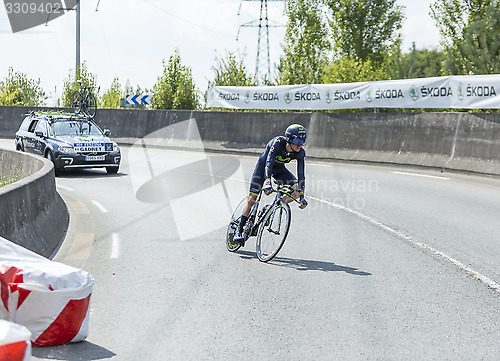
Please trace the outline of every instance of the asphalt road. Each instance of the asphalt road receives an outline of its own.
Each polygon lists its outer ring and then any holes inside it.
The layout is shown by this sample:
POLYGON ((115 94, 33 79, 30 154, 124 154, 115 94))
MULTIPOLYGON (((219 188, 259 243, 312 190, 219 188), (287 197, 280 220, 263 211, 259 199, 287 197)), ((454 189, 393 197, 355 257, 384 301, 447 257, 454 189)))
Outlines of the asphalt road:
POLYGON ((227 253, 224 244, 226 214, 236 199, 244 194, 257 157, 233 157, 242 167, 228 175, 213 165, 230 163, 227 157, 215 156, 210 162, 211 184, 204 177, 198 185, 189 183, 206 171, 205 167, 185 167, 177 174, 173 168, 199 161, 206 155, 172 150, 149 149, 146 157, 135 149, 123 148, 124 159, 118 175, 107 175, 102 169, 63 173, 57 180, 58 190, 67 203, 71 213, 70 231, 54 259, 89 271, 96 279, 91 307, 90 334, 85 342, 57 347, 33 349, 34 360, 413 360, 500 360, 500 290, 496 288, 500 282, 500 180, 486 177, 410 169, 342 164, 307 163, 307 193, 310 204, 305 211, 293 206, 291 231, 283 248, 275 260, 265 264, 258 261, 253 240, 237 253, 227 253), (174 187, 174 194, 160 188, 165 182, 174 187), (175 176, 167 179, 161 176, 169 172, 175 176))

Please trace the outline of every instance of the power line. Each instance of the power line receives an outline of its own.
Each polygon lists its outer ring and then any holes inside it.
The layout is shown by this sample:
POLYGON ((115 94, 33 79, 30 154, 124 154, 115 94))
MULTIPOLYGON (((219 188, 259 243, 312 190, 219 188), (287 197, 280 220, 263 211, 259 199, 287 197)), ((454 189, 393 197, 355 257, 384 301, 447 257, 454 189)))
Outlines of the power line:
MULTIPOLYGON (((232 35, 215 30, 198 24, 194 22, 182 17, 175 14, 153 3, 149 0, 142 0, 145 2, 152 7, 153 7, 169 15, 185 22, 202 29, 208 31, 218 34, 230 37, 232 37, 232 35)), ((276 0, 271 0, 274 1, 276 0)))

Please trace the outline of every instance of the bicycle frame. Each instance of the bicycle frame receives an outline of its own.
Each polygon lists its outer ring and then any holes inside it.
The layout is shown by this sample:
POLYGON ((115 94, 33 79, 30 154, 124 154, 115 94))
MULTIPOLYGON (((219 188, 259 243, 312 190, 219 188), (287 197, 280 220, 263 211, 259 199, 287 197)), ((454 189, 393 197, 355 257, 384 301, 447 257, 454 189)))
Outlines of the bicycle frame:
MULTIPOLYGON (((258 228, 261 224, 266 218, 269 212, 275 212, 277 204, 282 201, 285 196, 286 196, 298 203, 301 203, 291 195, 294 190, 290 189, 290 186, 286 185, 278 185, 276 191, 273 191, 277 193, 274 200, 265 212, 262 213, 257 216, 259 206, 262 195, 262 189, 259 193, 256 202, 253 206, 249 215, 248 219, 247 224, 244 231, 245 241, 251 236, 257 235, 258 228), (256 218, 258 220, 254 222, 256 218)), ((281 231, 278 229, 277 234, 281 231)), ((281 212, 280 214, 280 222, 281 220, 281 212)))
MULTIPOLYGON (((298 203, 301 202, 291 195, 296 190, 288 185, 277 185, 275 199, 270 203, 258 210, 262 199, 262 190, 258 195, 255 203, 250 211, 247 221, 242 231, 245 242, 252 236, 257 236, 257 256, 261 262, 266 262, 272 259, 279 251, 283 245, 288 233, 290 225, 290 208, 288 204, 290 199, 298 203), (271 233, 279 237, 284 237, 276 244, 276 248, 269 253, 266 245, 268 240, 262 241, 262 236, 263 232, 271 233), (279 217, 274 213, 279 210, 279 217), (285 217, 286 224, 283 223, 283 217, 285 217), (273 226, 278 229, 273 230, 273 226)), ((248 200, 247 197, 240 202, 238 206, 234 211, 226 233, 226 247, 229 252, 236 252, 242 245, 233 243, 232 240, 239 226, 240 219, 239 215, 242 209, 248 200)))

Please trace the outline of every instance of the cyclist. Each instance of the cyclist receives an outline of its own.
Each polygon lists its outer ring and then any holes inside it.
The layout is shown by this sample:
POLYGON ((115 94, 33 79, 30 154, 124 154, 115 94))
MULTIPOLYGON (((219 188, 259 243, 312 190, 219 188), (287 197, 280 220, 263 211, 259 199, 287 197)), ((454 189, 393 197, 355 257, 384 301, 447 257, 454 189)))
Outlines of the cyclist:
MULTIPOLYGON (((299 208, 304 209, 307 205, 304 195, 305 183, 305 152, 302 147, 306 141, 306 130, 301 124, 292 124, 285 130, 285 136, 277 136, 269 141, 264 151, 260 156, 255 168, 251 181, 250 189, 246 204, 243 208, 238 229, 233 240, 236 243, 244 246, 243 230, 246 223, 252 207, 256 202, 259 193, 262 189, 265 195, 271 194, 273 190, 271 180, 271 176, 279 182, 293 186, 294 191, 291 195, 295 198, 299 198, 301 204, 299 208), (294 159, 297 160, 297 172, 298 180, 284 165, 294 159)), ((293 199, 288 199, 289 203, 293 199)))

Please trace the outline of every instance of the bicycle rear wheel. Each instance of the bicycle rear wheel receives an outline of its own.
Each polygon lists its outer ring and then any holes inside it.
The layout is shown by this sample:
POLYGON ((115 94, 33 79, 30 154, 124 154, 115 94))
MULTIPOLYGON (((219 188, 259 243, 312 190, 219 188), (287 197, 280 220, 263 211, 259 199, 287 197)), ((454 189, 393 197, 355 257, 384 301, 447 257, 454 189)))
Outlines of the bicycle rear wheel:
POLYGON ((240 244, 233 243, 234 236, 239 226, 240 218, 242 210, 246 202, 247 198, 245 197, 238 205, 234 211, 229 224, 226 235, 226 247, 229 252, 235 252, 241 247, 240 244))
POLYGON ((265 217, 258 231, 256 249, 257 247, 257 256, 260 261, 267 262, 274 258, 283 246, 287 236, 291 222, 291 211, 289 205, 281 201, 280 204, 272 208, 265 217))
POLYGON ((95 96, 91 93, 89 91, 88 97, 87 95, 86 102, 85 111, 86 115, 93 119, 95 116, 97 112, 97 102, 95 96))

